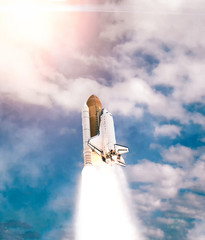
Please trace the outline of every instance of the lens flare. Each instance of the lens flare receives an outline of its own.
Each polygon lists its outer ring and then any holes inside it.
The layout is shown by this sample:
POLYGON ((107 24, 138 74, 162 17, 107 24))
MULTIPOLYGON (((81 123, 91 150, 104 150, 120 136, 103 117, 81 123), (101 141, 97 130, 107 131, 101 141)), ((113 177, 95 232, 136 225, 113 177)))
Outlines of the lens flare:
POLYGON ((144 239, 140 230, 140 224, 132 215, 130 210, 131 204, 129 198, 128 190, 125 177, 122 170, 117 167, 105 166, 101 166, 95 167, 91 166, 87 166, 83 168, 82 179, 79 199, 75 233, 76 237, 76 240, 109 240, 114 239, 123 240, 127 239, 132 240, 140 240, 144 239))

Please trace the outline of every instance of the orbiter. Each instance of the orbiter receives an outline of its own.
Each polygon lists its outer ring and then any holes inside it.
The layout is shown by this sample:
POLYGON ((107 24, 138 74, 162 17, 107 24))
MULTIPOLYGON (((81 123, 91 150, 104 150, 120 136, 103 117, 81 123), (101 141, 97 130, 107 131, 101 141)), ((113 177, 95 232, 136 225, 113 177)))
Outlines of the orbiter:
POLYGON ((116 144, 114 124, 112 114, 102 107, 102 105, 98 97, 92 94, 82 108, 82 119, 83 137, 84 159, 84 165, 100 165, 104 163, 111 164, 109 165, 116 164, 120 165, 125 167, 125 162, 121 154, 126 153, 130 150, 127 147, 122 145, 116 144))

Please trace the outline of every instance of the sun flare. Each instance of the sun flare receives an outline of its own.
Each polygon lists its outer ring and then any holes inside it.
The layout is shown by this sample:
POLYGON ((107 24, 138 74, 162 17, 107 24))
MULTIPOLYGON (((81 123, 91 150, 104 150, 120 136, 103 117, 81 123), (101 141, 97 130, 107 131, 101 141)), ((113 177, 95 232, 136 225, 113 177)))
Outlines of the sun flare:
POLYGON ((2 17, 1 28, 6 34, 13 39, 18 40, 25 42, 34 43, 42 45, 43 44, 47 44, 51 36, 51 33, 53 21, 53 15, 47 11, 44 10, 49 9, 49 2, 46 6, 44 1, 38 1, 20 0, 18 1, 10 1, 5 4, 1 4, 0 9, 1 19, 2 17))

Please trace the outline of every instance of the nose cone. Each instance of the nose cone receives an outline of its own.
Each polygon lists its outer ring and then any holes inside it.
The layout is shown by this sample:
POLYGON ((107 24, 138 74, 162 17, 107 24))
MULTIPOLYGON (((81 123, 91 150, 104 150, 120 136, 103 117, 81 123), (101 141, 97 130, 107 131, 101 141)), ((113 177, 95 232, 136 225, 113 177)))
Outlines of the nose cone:
POLYGON ((87 101, 87 105, 89 109, 90 122, 91 136, 92 137, 97 135, 99 130, 100 120, 100 116, 102 109, 102 105, 98 97, 94 95, 91 95, 87 101))
POLYGON ((82 108, 82 111, 89 111, 89 109, 86 103, 85 102, 82 108))
POLYGON ((92 95, 88 98, 87 103, 88 107, 95 105, 100 108, 102 109, 102 105, 99 99, 96 95, 92 95))

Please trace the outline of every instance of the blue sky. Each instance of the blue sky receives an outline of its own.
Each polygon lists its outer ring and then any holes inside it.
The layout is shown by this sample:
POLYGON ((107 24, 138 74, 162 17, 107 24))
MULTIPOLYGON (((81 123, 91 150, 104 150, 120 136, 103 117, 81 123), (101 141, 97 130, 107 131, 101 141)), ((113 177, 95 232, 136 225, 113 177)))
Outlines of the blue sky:
MULTIPOLYGON (((103 104, 114 116, 117 142, 128 146, 130 150, 126 157, 127 166, 124 170, 130 187, 136 216, 141 219, 147 239, 152 240, 201 240, 205 239, 205 207, 204 203, 205 187, 205 156, 204 152, 205 134, 205 96, 204 67, 205 57, 203 1, 176 0, 172 1, 152 0, 80 1, 76 4, 97 7, 97 12, 79 12, 59 11, 40 14, 35 13, 23 15, 24 21, 19 21, 19 14, 7 15, 1 11, 0 36, 0 181, 0 239, 9 240, 39 239, 48 240, 74 240, 74 220, 77 194, 83 163, 81 117, 81 109, 83 104, 91 94, 97 95, 103 104), (100 12, 100 8, 112 10, 107 12, 100 12)), ((77 3, 68 0, 68 4, 77 3)))

